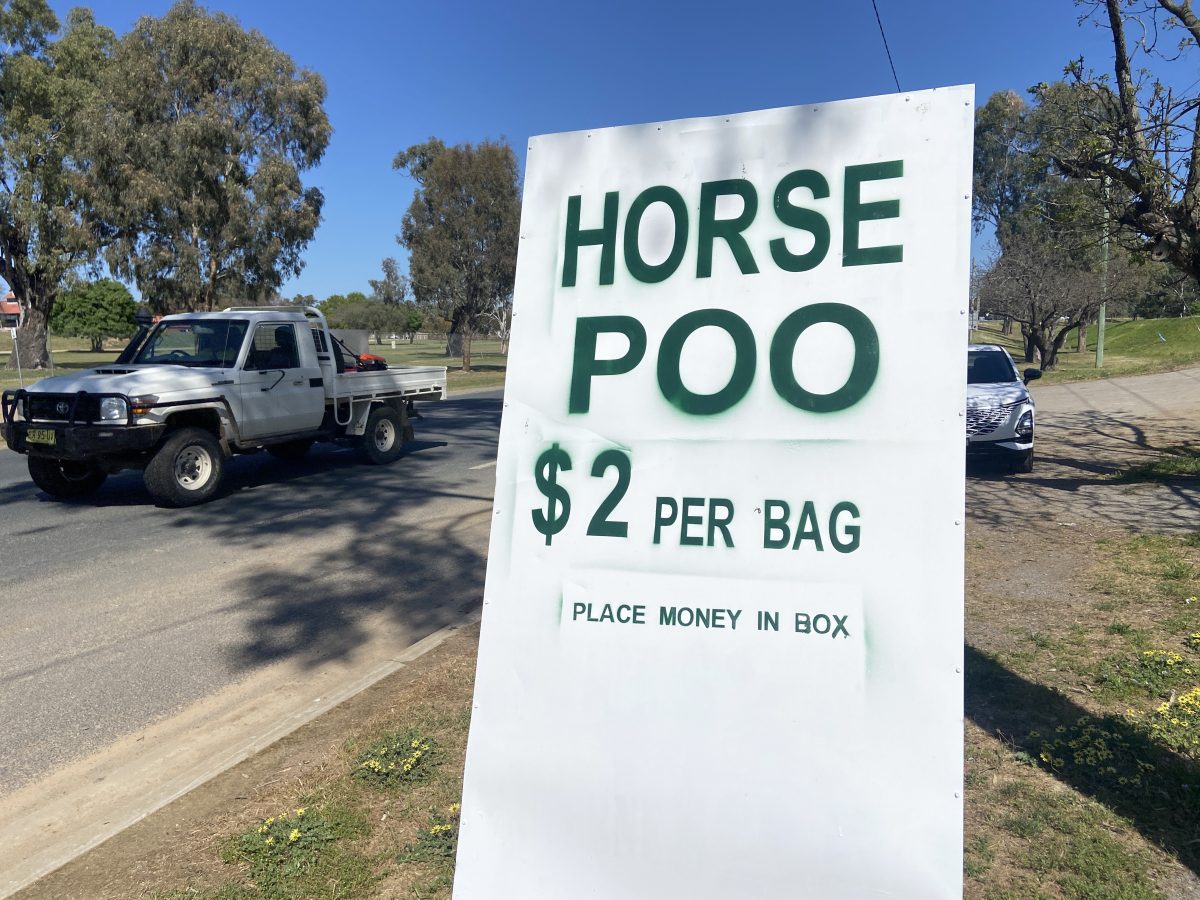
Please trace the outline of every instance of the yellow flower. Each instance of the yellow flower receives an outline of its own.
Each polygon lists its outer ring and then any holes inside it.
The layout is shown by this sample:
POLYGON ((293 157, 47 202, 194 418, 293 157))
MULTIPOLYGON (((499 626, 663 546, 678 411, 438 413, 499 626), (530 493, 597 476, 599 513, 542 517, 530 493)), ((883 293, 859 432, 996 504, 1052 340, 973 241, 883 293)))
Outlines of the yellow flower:
POLYGON ((448 811, 452 815, 459 813, 461 808, 459 803, 455 803, 450 806, 448 811))
POLYGON ((289 842, 295 842, 300 838, 301 834, 299 830, 294 828, 289 835, 289 842))
POLYGON ((296 817, 300 818, 304 816, 306 812, 306 808, 297 808, 295 812, 296 817))
POLYGON ((272 845, 276 842, 273 836, 268 836, 265 840, 265 844, 272 845))

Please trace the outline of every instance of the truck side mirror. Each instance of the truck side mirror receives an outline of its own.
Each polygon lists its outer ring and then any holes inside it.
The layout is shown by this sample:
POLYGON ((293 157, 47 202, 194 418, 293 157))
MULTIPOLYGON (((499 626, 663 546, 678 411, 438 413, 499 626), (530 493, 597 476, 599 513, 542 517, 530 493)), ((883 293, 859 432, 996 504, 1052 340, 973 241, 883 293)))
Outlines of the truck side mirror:
POLYGON ((1032 368, 1026 368, 1023 373, 1023 380, 1025 384, 1042 377, 1043 372, 1039 369, 1030 367, 1032 368))

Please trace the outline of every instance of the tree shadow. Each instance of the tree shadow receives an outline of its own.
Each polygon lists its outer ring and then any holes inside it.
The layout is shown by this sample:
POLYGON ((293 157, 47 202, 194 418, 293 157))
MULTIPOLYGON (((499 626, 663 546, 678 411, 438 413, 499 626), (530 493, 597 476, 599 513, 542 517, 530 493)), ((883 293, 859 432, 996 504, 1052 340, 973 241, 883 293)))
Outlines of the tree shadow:
POLYGON ((1181 863, 1200 876, 1200 766, 1166 749, 1122 717, 1093 715, 1062 694, 1021 677, 980 650, 966 646, 966 714, 974 723, 1011 746, 1022 757, 1036 762, 1077 791, 1098 801, 1129 821, 1144 837, 1178 858, 1181 863))
POLYGON ((245 597, 245 640, 229 648, 225 658, 233 669, 242 671, 287 658, 306 668, 349 658, 372 637, 369 624, 383 615, 414 641, 462 619, 481 604, 487 541, 494 487, 494 468, 471 468, 494 460, 501 405, 500 396, 476 396, 449 401, 425 412, 420 426, 424 440, 409 443, 404 456, 388 466, 365 466, 354 451, 335 447, 316 449, 299 463, 285 463, 261 453, 243 460, 216 501, 172 514, 161 525, 184 535, 197 531, 228 545, 263 549, 262 567, 231 584, 233 594, 245 597), (269 552, 282 541, 304 542, 305 556, 275 561, 269 552))

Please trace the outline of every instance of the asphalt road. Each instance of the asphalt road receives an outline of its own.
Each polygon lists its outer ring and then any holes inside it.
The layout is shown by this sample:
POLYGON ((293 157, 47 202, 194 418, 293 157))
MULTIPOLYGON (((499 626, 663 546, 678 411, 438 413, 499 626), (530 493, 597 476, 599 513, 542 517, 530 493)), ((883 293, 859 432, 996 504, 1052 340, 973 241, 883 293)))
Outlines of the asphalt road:
POLYGON ((76 502, 53 501, 29 482, 23 457, 0 448, 0 797, 238 684, 255 688, 244 702, 317 683, 328 694, 331 680, 351 682, 387 656, 472 612, 481 597, 501 402, 498 390, 422 406, 415 445, 391 467, 369 467, 350 449, 317 446, 303 463, 283 463, 264 453, 231 460, 223 492, 212 502, 186 511, 155 508, 136 471, 113 475, 93 498, 76 502))

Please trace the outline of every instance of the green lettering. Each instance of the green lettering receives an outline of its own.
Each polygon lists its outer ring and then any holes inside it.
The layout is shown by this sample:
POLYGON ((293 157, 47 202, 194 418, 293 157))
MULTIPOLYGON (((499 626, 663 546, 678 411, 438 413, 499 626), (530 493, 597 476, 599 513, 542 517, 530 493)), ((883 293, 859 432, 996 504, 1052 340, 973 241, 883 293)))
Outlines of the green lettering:
POLYGON ((615 253, 619 192, 607 192, 605 197, 602 227, 595 229, 580 229, 581 207, 581 195, 569 196, 564 246, 563 287, 572 287, 576 285, 578 253, 580 246, 598 245, 602 246, 599 285, 610 285, 614 283, 615 253))
POLYGON ((673 607, 660 607, 660 625, 669 625, 673 626, 677 624, 677 608, 673 607))
POLYGON ((662 527, 674 524, 678 513, 678 507, 674 499, 670 497, 657 497, 653 544, 660 544, 662 527))
POLYGON ((752 184, 743 178, 702 183, 698 227, 697 278, 711 277, 713 244, 716 238, 723 239, 729 247, 742 274, 756 274, 759 270, 742 232, 752 223, 757 213, 758 201, 757 194, 752 184), (719 220, 715 218, 717 201, 720 196, 741 196, 743 203, 743 211, 736 218, 719 220))
POLYGON ((823 551, 823 545, 816 517, 814 503, 808 499, 804 504, 797 527, 795 539, 792 545, 793 550, 798 549, 804 540, 813 540, 816 551, 823 551))
POLYGON ((860 535, 860 526, 856 524, 845 525, 843 531, 849 538, 843 541, 838 531, 838 519, 841 514, 848 513, 856 523, 859 517, 859 511, 855 504, 849 501, 842 501, 834 506, 830 516, 829 525, 830 540, 836 550, 841 553, 851 553, 859 547, 860 535))
POLYGON ((744 397, 753 382, 757 363, 754 335, 751 328, 741 317, 730 311, 716 308, 692 311, 682 316, 668 328, 661 341, 657 366, 658 380, 663 396, 679 410, 694 415, 714 415, 728 410, 744 397), (707 326, 719 327, 730 335, 734 343, 734 365, 728 384, 713 394, 697 394, 684 387, 680 372, 680 363, 683 346, 688 338, 697 330, 707 326))
POLYGON ((822 262, 828 253, 830 242, 830 230, 827 220, 818 212, 794 205, 789 199, 792 191, 797 188, 807 188, 815 199, 829 198, 830 192, 827 180, 820 173, 813 170, 798 170, 790 173, 781 180, 774 193, 774 208, 777 218, 787 226, 804 230, 812 234, 814 239, 814 245, 807 253, 795 254, 790 251, 784 238, 773 239, 769 244, 772 258, 780 269, 790 272, 802 272, 814 268, 822 262))
POLYGON ((701 535, 689 535, 689 526, 694 525, 699 525, 703 523, 703 516, 690 514, 697 507, 702 507, 704 503, 704 498, 696 497, 683 497, 682 502, 682 508, 680 546, 703 546, 703 539, 701 535))
POLYGON ((900 217, 900 202, 896 199, 865 203, 861 202, 861 186, 863 182, 903 177, 903 159, 884 162, 846 167, 845 173, 843 239, 843 266, 857 266, 900 262, 903 258, 903 245, 896 245, 862 248, 859 244, 860 237, 859 228, 861 222, 900 217))
POLYGON ((853 307, 838 303, 817 303, 799 309, 787 316, 776 331, 770 349, 770 363, 772 382, 780 397, 797 408, 817 413, 835 412, 853 406, 867 394, 876 379, 879 366, 879 341, 877 332, 868 317, 853 307), (793 366, 795 347, 800 336, 808 327, 819 322, 828 322, 840 325, 850 334, 854 342, 854 360, 851 371, 844 385, 830 394, 815 394, 800 386, 795 377, 793 366))
POLYGON ((631 206, 625 222, 624 237, 624 250, 626 266, 635 279, 644 283, 657 283, 663 281, 676 271, 684 256, 688 235, 688 216, 685 201, 677 191, 667 186, 660 185, 648 188, 638 195, 631 206), (654 265, 647 264, 641 255, 639 240, 640 222, 647 208, 655 202, 665 203, 670 209, 674 218, 674 241, 670 252, 664 262, 654 265))
POLYGON ((733 521, 734 509, 731 500, 719 498, 711 498, 709 504, 709 523, 707 545, 713 547, 716 530, 721 532, 726 547, 733 547, 734 543, 729 532, 728 525, 733 521))
POLYGON ((641 360, 645 353, 647 340, 644 326, 636 319, 626 316, 599 316, 595 317, 580 317, 577 321, 568 413, 587 413, 590 408, 591 381, 593 377, 624 374, 632 370, 641 360), (616 359, 597 360, 596 355, 598 336, 602 333, 616 333, 624 335, 630 344, 624 355, 616 359))
POLYGON ((783 549, 788 545, 790 534, 790 528, 787 522, 790 514, 790 507, 785 501, 768 499, 764 503, 764 549, 783 549), (780 537, 776 538, 771 535, 775 532, 780 532, 780 537))

